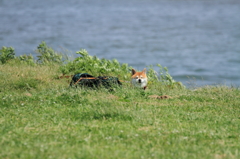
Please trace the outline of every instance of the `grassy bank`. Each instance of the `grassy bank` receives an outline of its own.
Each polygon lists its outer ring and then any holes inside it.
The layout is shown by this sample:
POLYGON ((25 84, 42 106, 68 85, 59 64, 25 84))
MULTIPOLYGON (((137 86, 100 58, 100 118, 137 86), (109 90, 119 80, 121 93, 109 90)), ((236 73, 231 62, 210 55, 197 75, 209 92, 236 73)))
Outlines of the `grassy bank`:
POLYGON ((145 91, 131 88, 128 83, 125 83, 122 88, 118 88, 111 92, 105 89, 96 90, 82 89, 69 89, 67 79, 61 79, 55 78, 59 75, 58 66, 54 65, 48 66, 31 66, 23 64, 13 65, 7 64, 5 65, 0 65, 0 86, 1 90, 0 95, 1 102, 0 123, 1 127, 0 132, 1 143, 0 158, 113 158, 222 158, 240 158, 240 153, 239 135, 240 129, 240 89, 221 86, 197 88, 194 90, 164 87, 159 88, 154 86, 145 91), (167 95, 172 98, 162 100, 149 98, 150 95, 167 95))
POLYGON ((59 79, 63 72, 71 74, 78 70, 72 66, 79 65, 88 58, 88 64, 93 64, 88 68, 84 68, 86 72, 90 68, 99 65, 90 73, 96 75, 103 70, 102 74, 117 75, 119 69, 119 78, 126 81, 130 76, 130 72, 126 74, 128 65, 120 65, 116 62, 101 60, 87 56, 85 59, 80 58, 65 65, 54 63, 40 64, 15 59, 0 66, 0 146, 0 158, 20 158, 24 159, 31 158, 128 158, 187 158, 191 159, 198 158, 211 159, 240 158, 240 146, 239 142, 240 122, 240 89, 223 86, 208 86, 191 89, 187 89, 181 86, 167 74, 161 80, 155 79, 152 70, 148 68, 150 77, 149 87, 146 91, 132 88, 128 82, 124 82, 122 87, 116 88, 112 91, 103 88, 97 89, 69 88, 69 79, 59 79), (157 99, 153 97, 166 95, 167 99, 157 99), (104 67, 115 67, 108 72, 104 67))

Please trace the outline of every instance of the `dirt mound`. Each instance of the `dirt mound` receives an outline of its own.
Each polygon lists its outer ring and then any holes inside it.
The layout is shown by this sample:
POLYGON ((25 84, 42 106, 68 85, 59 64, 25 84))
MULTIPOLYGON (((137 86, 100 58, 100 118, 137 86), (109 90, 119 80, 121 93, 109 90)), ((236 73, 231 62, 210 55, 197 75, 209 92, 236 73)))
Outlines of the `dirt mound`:
POLYGON ((173 97, 166 95, 158 96, 160 95, 158 95, 152 95, 148 96, 149 98, 154 99, 169 99, 173 97))

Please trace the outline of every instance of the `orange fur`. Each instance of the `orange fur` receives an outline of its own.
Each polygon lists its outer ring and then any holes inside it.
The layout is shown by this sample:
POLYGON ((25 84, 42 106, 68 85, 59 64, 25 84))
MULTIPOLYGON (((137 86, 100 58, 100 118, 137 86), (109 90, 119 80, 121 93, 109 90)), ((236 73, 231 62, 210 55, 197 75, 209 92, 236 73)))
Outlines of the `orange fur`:
POLYGON ((143 88, 145 90, 147 86, 147 81, 146 68, 144 68, 143 71, 139 72, 138 72, 134 69, 132 69, 132 74, 131 78, 132 80, 132 84, 137 87, 143 88))

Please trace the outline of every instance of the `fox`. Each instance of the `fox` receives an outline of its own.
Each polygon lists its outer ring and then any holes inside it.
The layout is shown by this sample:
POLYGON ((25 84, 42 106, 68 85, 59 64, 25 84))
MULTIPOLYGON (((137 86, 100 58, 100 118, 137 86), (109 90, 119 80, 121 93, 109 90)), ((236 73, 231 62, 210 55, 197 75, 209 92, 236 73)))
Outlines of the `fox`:
POLYGON ((139 88, 143 88, 145 90, 147 87, 147 81, 146 68, 144 68, 143 71, 139 72, 138 72, 134 69, 132 69, 132 73, 131 80, 132 85, 139 88))

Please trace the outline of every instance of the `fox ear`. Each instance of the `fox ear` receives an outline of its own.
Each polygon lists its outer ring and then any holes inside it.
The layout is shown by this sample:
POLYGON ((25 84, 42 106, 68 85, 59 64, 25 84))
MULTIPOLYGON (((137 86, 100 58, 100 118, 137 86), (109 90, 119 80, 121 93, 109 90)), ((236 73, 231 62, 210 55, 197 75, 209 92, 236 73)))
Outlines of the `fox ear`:
POLYGON ((145 72, 147 71, 145 67, 142 72, 145 73, 147 73, 145 72))
POLYGON ((132 74, 133 76, 136 72, 136 70, 134 69, 132 69, 132 74))

